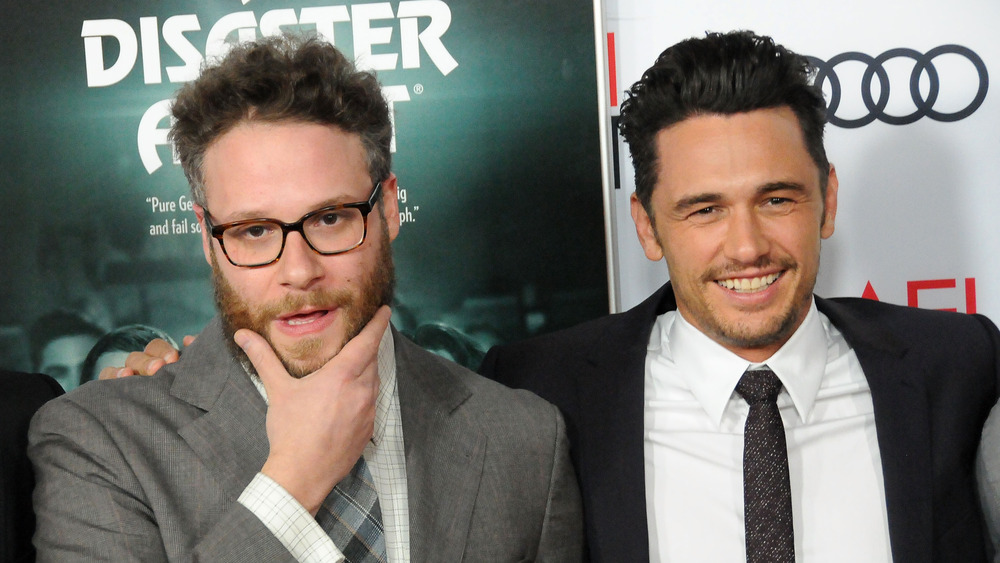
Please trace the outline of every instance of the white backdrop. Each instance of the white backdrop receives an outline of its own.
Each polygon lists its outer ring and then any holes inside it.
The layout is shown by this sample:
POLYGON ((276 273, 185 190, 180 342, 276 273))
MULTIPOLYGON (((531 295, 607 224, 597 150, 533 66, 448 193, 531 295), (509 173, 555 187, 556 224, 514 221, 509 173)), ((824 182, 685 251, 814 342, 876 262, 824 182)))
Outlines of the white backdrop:
MULTIPOLYGON (((972 0, 891 2, 886 0, 824 2, 720 0, 610 0, 606 3, 607 31, 614 36, 614 80, 619 104, 625 91, 667 46, 687 37, 703 36, 705 31, 748 29, 767 35, 798 53, 837 62, 832 69, 841 87, 836 120, 861 120, 870 114, 861 96, 864 71, 872 65, 871 100, 887 95, 882 114, 900 117, 913 114, 932 94, 936 74, 937 94, 929 113, 968 115, 951 122, 923 116, 906 125, 887 124, 877 119, 857 128, 827 124, 825 147, 840 179, 839 206, 835 235, 824 242, 817 294, 824 296, 861 296, 873 292, 882 301, 923 307, 981 312, 1000 322, 1000 166, 1000 102, 988 83, 989 76, 1000 76, 1000 1, 972 0), (889 94, 882 92, 879 67, 862 61, 881 58, 889 94), (910 91, 911 72, 920 63, 917 103, 910 91)), ((629 213, 628 197, 635 188, 626 144, 615 136, 620 159, 619 189, 610 188, 615 254, 617 310, 624 310, 638 303, 668 279, 665 263, 649 263, 640 250, 629 213)), ((833 93, 829 79, 823 83, 828 105, 833 93)), ((613 92, 611 114, 618 114, 613 92)))

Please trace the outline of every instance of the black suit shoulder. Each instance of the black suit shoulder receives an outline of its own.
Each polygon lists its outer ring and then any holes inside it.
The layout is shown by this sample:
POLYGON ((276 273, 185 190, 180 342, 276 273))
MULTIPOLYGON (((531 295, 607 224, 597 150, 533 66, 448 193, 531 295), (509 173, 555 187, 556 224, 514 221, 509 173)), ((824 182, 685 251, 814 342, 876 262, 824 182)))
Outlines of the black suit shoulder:
POLYGON ((996 373, 1000 364, 1000 332, 990 319, 982 315, 915 308, 856 298, 817 299, 817 306, 845 336, 855 350, 878 349, 899 356, 919 357, 927 361, 941 364, 945 372, 954 371, 945 368, 949 362, 964 363, 972 360, 982 365, 981 373, 996 373))
POLYGON ((31 494, 34 484, 33 472, 26 453, 29 422, 34 414, 45 402, 62 394, 63 390, 56 381, 47 375, 0 371, 0 447, 2 451, 0 458, 0 563, 20 561, 34 561, 34 551, 30 543, 35 521, 31 505, 31 494))
POLYGON ((516 434, 523 429, 525 420, 534 420, 536 429, 539 424, 554 431, 555 427, 553 418, 558 412, 552 405, 535 394, 494 381, 455 363, 424 350, 401 335, 396 334, 397 347, 404 349, 406 361, 411 370, 410 377, 420 378, 423 382, 422 388, 426 390, 444 386, 449 389, 448 397, 444 397, 446 405, 450 401, 470 407, 469 411, 476 416, 470 423, 494 427, 499 425, 516 434))
POLYGON ((33 413, 40 405, 49 400, 64 393, 61 387, 53 378, 44 374, 15 372, 0 370, 0 397, 4 402, 5 412, 14 409, 18 412, 28 412, 33 413))
POLYGON ((939 330, 962 329, 984 334, 997 331, 993 322, 983 315, 958 313, 951 311, 932 310, 880 302, 868 299, 849 297, 838 297, 829 299, 817 298, 818 309, 831 318, 835 322, 850 319, 858 321, 887 325, 905 334, 915 331, 919 332, 930 328, 939 330))
POLYGON ((528 390, 556 404, 565 412, 568 406, 566 395, 571 393, 577 386, 580 372, 572 367, 578 362, 585 361, 593 342, 600 340, 600 335, 606 331, 610 318, 606 317, 569 328, 524 340, 494 347, 488 351, 479 369, 479 374, 508 387, 528 390))
POLYGON ((629 377, 627 370, 595 370, 585 369, 602 363, 610 357, 621 358, 633 358, 644 357, 652 326, 657 316, 677 307, 669 282, 639 304, 627 311, 597 318, 575 326, 522 341, 495 347, 487 353, 479 370, 483 375, 511 387, 528 389, 555 403, 561 408, 567 408, 565 392, 579 384, 581 377, 600 377, 601 381, 588 382, 597 385, 611 383, 606 378, 629 377))
MULTIPOLYGON (((40 374, 0 371, 0 422, 0 435, 5 453, 16 450, 24 450, 27 443, 27 430, 32 416, 45 402, 63 394, 63 390, 54 379, 44 374, 40 374)), ((3 468, 7 469, 8 458, 4 456, 3 468)))

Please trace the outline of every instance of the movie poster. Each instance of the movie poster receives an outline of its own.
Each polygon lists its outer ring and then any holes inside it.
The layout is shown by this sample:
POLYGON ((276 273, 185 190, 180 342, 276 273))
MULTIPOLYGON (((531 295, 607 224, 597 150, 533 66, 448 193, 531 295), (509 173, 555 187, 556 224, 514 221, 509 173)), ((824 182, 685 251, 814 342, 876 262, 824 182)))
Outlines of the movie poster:
POLYGON ((408 0, 388 2, 318 3, 248 0, 117 2, 96 0, 89 2, 21 3, 7 9, 3 23, 0 149, 0 241, 5 287, 0 313, 0 368, 49 372, 71 389, 82 376, 84 359, 99 337, 116 328, 143 324, 177 339, 198 333, 214 312, 210 280, 185 179, 166 140, 170 100, 181 84, 196 77, 203 60, 223 54, 231 43, 286 31, 316 33, 377 74, 394 113, 393 169, 399 179, 400 236, 394 244, 397 278, 394 326, 423 344, 475 368, 488 346, 556 329, 607 313, 609 305, 602 191, 594 3, 577 0, 506 2, 474 0, 408 0))

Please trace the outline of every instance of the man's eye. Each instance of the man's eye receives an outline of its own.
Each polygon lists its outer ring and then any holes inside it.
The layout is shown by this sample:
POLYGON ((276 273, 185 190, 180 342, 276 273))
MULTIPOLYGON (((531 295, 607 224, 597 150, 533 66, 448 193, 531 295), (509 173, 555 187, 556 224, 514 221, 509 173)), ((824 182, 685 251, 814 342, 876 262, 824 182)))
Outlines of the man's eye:
POLYGON ((334 230, 339 230, 350 226, 352 218, 356 215, 360 217, 353 209, 339 209, 341 210, 328 211, 312 217, 308 226, 314 229, 316 228, 334 230))
POLYGON ((273 224, 265 223, 257 223, 232 228, 226 233, 233 237, 248 241, 257 240, 269 236, 274 230, 273 224))
POLYGON ((331 226, 337 223, 343 219, 337 212, 330 212, 322 214, 317 218, 319 223, 324 226, 331 226))

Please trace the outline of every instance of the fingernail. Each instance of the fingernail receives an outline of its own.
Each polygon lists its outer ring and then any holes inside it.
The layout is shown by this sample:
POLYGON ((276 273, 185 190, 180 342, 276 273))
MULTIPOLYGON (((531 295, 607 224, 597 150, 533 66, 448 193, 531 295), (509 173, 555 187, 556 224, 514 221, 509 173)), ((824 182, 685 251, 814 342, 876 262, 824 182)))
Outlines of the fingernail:
POLYGON ((239 331, 234 335, 234 342, 243 349, 249 340, 243 332, 239 331))
POLYGON ((118 369, 115 375, 116 378, 121 378, 125 376, 126 370, 128 368, 122 368, 118 369))

